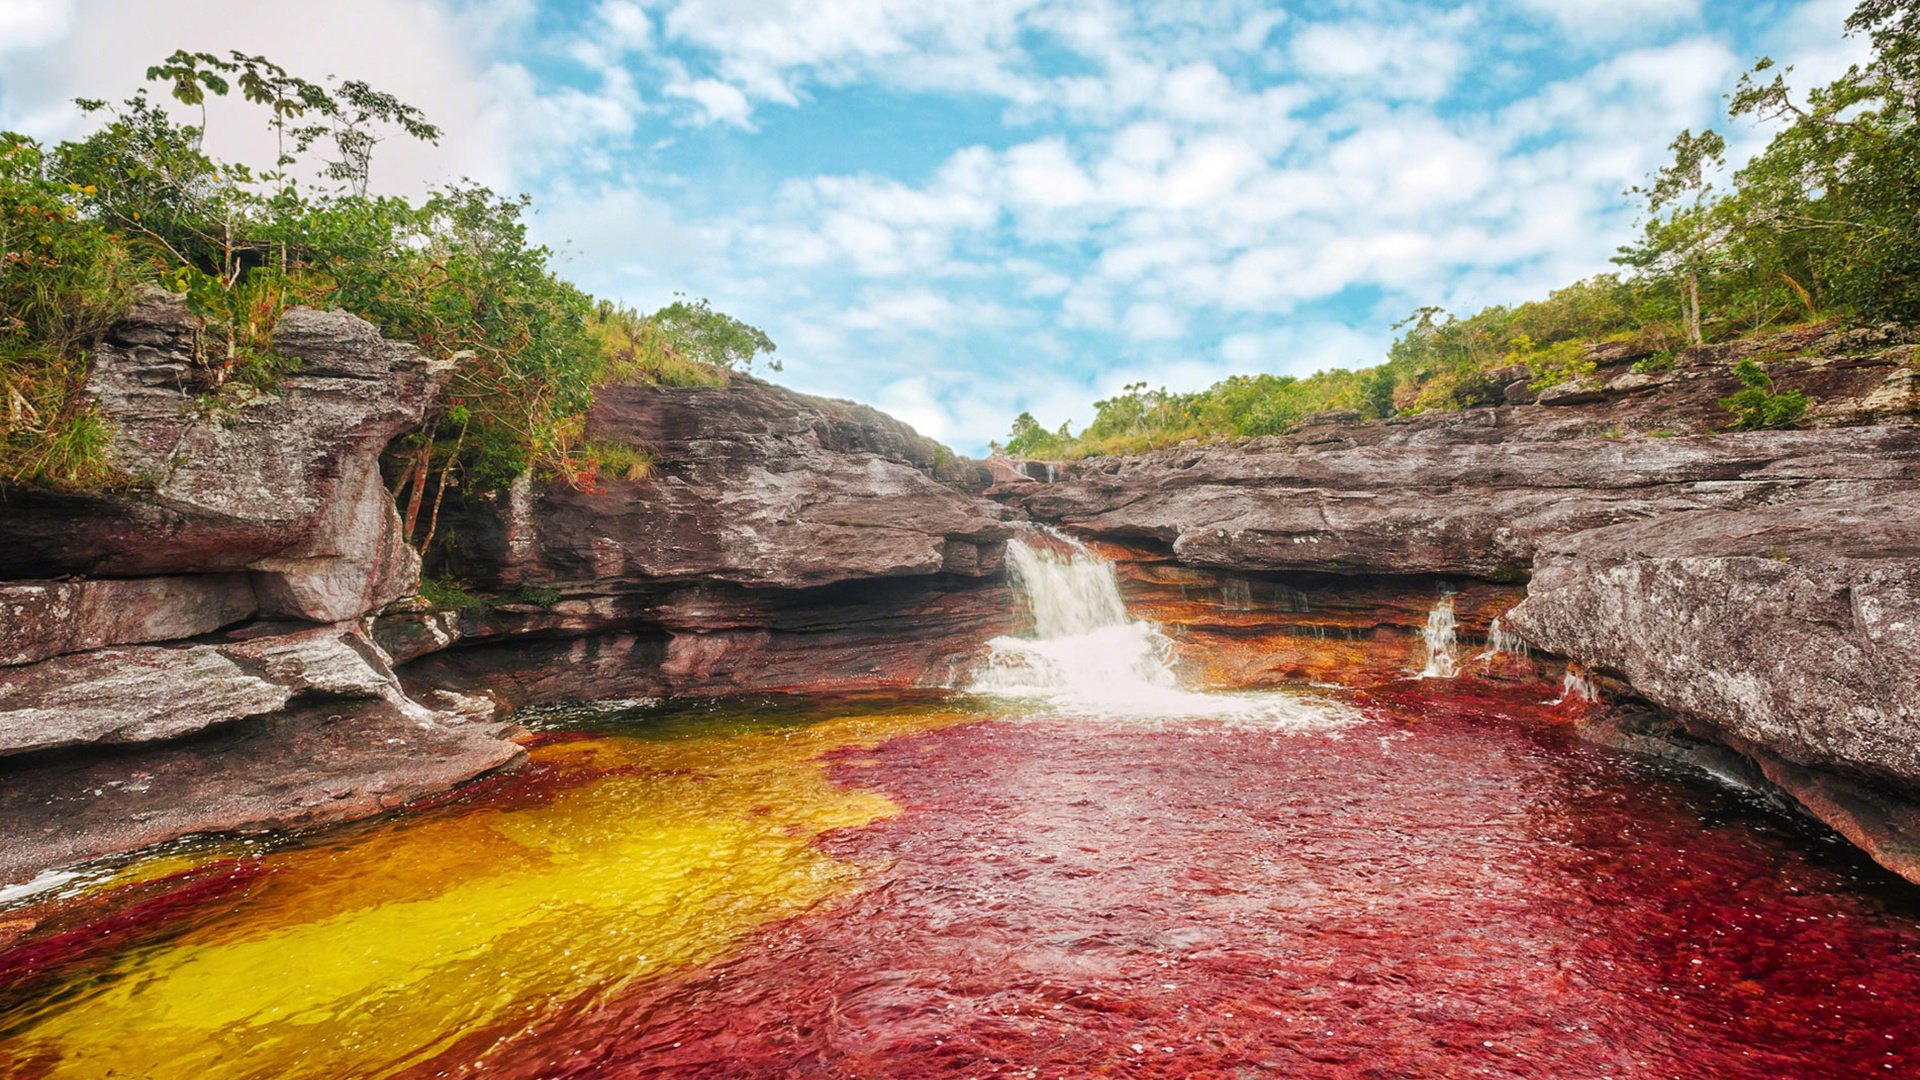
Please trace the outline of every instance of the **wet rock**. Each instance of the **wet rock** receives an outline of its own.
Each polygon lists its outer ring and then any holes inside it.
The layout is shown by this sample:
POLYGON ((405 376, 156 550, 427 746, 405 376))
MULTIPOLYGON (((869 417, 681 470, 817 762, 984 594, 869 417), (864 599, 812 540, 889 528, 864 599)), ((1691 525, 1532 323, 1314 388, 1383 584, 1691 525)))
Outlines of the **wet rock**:
POLYGON ((524 752, 493 725, 420 714, 382 700, 314 701, 242 724, 225 725, 181 742, 135 746, 111 755, 40 755, 0 763, 0 877, 0 882, 24 880, 43 869, 152 846, 193 834, 259 834, 318 828, 391 811, 518 760, 524 752))
POLYGON ((381 699, 421 714, 425 712, 407 702, 390 669, 352 624, 320 627, 273 627, 256 625, 217 642, 105 648, 0 670, 0 756, 63 748, 166 740, 219 724, 275 712, 301 696, 381 699))

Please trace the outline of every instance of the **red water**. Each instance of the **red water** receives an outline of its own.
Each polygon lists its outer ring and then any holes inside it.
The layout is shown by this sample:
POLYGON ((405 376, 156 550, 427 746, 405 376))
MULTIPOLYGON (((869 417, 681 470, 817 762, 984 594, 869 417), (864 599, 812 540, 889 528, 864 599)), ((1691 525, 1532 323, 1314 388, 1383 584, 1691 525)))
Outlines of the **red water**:
MULTIPOLYGON (((1822 836, 1695 780, 1570 740, 1538 704, 1540 692, 1455 689, 1434 700, 1413 689, 1374 723, 1331 736, 1054 720, 974 724, 900 739, 839 763, 843 782, 884 789, 905 808, 901 817, 831 838, 834 853, 878 866, 870 889, 760 935, 732 959, 611 999, 577 1003, 564 1020, 508 1039, 480 1057, 487 1076, 776 1076, 1819 1077, 1920 1075, 1920 906, 1914 894, 1822 836)), ((502 1033, 482 1033, 433 1072, 459 1072, 502 1033)))

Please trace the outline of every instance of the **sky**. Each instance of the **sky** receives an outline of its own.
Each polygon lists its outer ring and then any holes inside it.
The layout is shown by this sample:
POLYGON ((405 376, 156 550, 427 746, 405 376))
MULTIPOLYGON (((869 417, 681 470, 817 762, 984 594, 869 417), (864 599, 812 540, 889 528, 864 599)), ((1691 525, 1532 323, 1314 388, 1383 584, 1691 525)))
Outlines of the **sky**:
MULTIPOLYGON (((1730 137, 1735 160, 1764 144, 1765 132, 1724 119, 1725 93, 1759 55, 1794 65, 1796 85, 1829 79, 1862 53, 1840 30, 1852 0, 1494 0, 1456 5, 1394 0, 1264 3, 1236 0, 265 0, 0 0, 0 127, 54 140, 85 130, 69 99, 130 94, 146 67, 173 50, 261 52, 298 75, 362 78, 419 106, 448 133, 437 146, 382 145, 372 163, 375 188, 410 195, 465 176, 535 199, 534 234, 555 249, 561 273, 595 294, 651 311, 685 292, 766 330, 779 345, 780 382, 801 390, 873 403, 965 453, 980 453, 1025 409, 1050 427, 1090 420, 1094 401, 1136 381, 1188 391, 1237 373, 1301 374, 1378 362, 1400 317, 1426 303, 1462 313, 1527 299, 1601 270, 1635 225, 1628 188, 1659 166, 1679 130, 1714 126, 1730 137)), ((270 160, 262 118, 233 110, 212 115, 209 149, 270 160)))

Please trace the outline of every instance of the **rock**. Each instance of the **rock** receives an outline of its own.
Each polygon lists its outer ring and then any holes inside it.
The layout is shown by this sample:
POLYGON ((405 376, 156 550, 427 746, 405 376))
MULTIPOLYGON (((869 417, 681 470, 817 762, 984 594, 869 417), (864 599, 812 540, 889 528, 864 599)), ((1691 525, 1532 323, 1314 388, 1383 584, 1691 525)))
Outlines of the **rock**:
POLYGON ((1509 617, 1509 624, 1536 645, 1616 676, 1649 701, 1796 764, 1920 787, 1920 609, 1920 491, 1884 497, 1679 515, 1654 528, 1618 527, 1583 532, 1546 545, 1525 600, 1509 617))
POLYGON ((1634 341, 1620 341, 1618 342, 1603 342, 1587 346, 1585 355, 1597 368, 1603 368, 1631 363, 1654 354, 1655 350, 1642 343, 1634 341))
POLYGON ((171 295, 149 290, 94 352, 87 390, 113 428, 112 459, 131 485, 99 493, 8 492, 0 524, 0 577, 126 577, 255 571, 261 613, 330 622, 357 616, 411 590, 417 569, 399 534, 398 518, 380 487, 377 458, 393 436, 419 423, 451 366, 381 337, 371 325, 350 315, 295 309, 274 330, 275 351, 298 364, 267 394, 247 394, 232 386, 209 398, 209 371, 194 360, 197 321, 171 295))
POLYGON ((597 491, 524 482, 492 499, 448 507, 442 525, 457 541, 448 569, 477 588, 505 595, 454 620, 397 612, 375 619, 374 637, 409 662, 408 683, 482 690, 512 704, 605 696, 925 686, 948 684, 1011 618, 1014 606, 1000 573, 1010 510, 976 496, 997 474, 965 462, 871 409, 801 395, 739 375, 718 388, 609 387, 599 394, 588 424, 590 437, 644 447, 656 462, 652 475, 638 480, 606 479, 597 491), (501 602, 532 588, 551 592, 537 604, 501 602))
POLYGON ((1464 414, 1486 419, 1374 427, 1371 444, 1315 449, 1288 443, 1267 452, 1221 447, 1088 460, 1070 478, 1006 495, 1041 520, 1057 522, 1085 535, 1154 546, 1188 565, 1240 570, 1373 574, 1454 574, 1510 581, 1526 577, 1540 542, 1576 532, 1687 511, 1769 505, 1800 498, 1855 498, 1911 490, 1920 479, 1920 430, 1906 426, 1815 432, 1766 432, 1673 438, 1585 439, 1540 436, 1509 409, 1464 414))
POLYGON ((408 701, 380 656, 352 625, 271 628, 257 624, 220 642, 107 648, 0 670, 0 756, 81 746, 147 742, 169 739, 224 723, 275 712, 301 696, 379 699, 422 716, 426 712, 408 701))
POLYGON ((493 725, 419 715, 381 700, 316 701, 245 723, 227 725, 184 743, 141 746, 116 755, 35 758, 30 767, 0 765, 0 876, 0 882, 22 881, 41 871, 204 833, 255 834, 317 828, 388 812, 520 759, 524 752, 493 725))
POLYGON ((1603 388, 1588 380, 1573 380, 1551 386, 1539 391, 1536 397, 1537 403, 1544 406, 1564 406, 1585 404, 1605 400, 1606 394, 1603 388))
POLYGON ((144 578, 0 582, 0 665, 25 664, 63 654, 120 645, 169 640, 206 634, 254 616, 258 606, 249 576, 235 573, 144 578))
POLYGON ((451 511, 460 570, 482 586, 575 585, 706 579, 777 588, 800 588, 858 579, 936 574, 987 576, 996 572, 1009 530, 997 508, 943 482, 957 478, 984 487, 985 470, 960 466, 950 454, 870 409, 801 395, 739 375, 724 388, 608 387, 600 392, 589 420, 589 436, 644 446, 657 462, 653 474, 641 480, 608 479, 592 493, 557 484, 521 487, 490 503, 451 511))
POLYGON ((1532 387, 1531 380, 1522 378, 1506 384, 1503 393, 1504 400, 1511 405, 1534 404, 1537 400, 1538 396, 1532 387))

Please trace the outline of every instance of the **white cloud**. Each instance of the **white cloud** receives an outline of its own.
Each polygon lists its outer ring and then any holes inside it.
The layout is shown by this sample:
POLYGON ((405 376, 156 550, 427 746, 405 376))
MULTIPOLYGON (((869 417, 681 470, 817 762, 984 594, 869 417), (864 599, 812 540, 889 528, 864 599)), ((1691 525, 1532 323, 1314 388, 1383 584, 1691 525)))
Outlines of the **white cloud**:
MULTIPOLYGON (((513 103, 502 95, 533 92, 529 85, 494 90, 473 50, 478 35, 452 10, 431 0, 336 0, 324 18, 283 5, 239 5, 208 0, 184 0, 164 5, 80 0, 64 5, 8 0, 0 9, 41 35, 31 50, 0 51, 0 128, 12 127, 42 138, 67 138, 81 131, 83 120, 68 102, 77 95, 117 100, 144 86, 144 70, 180 44, 219 54, 234 49, 263 54, 299 75, 364 79, 421 108, 446 134, 438 148, 396 139, 381 145, 373 161, 374 184, 384 190, 415 191, 426 183, 468 175, 499 182, 508 180, 511 133, 504 124, 513 103)), ((220 156, 272 159, 272 141, 260 111, 227 98, 210 104, 209 149, 220 156)))
POLYGON ((1397 25, 1365 22, 1315 23, 1296 30, 1288 44, 1294 66, 1310 77, 1341 83, 1363 82, 1374 92, 1389 98, 1432 99, 1446 94, 1465 63, 1466 51, 1453 35, 1456 19, 1416 16, 1397 25))
POLYGON ((691 100, 701 107, 706 121, 726 123, 745 128, 751 127, 752 108, 744 92, 732 85, 713 79, 695 79, 691 81, 668 83, 663 92, 669 96, 691 100))
POLYGON ((74 13, 72 0, 7 0, 0 8, 0 53, 40 48, 57 41, 66 34, 73 20, 74 13))
POLYGON ((1700 14, 1700 0, 1518 0, 1520 7, 1555 21, 1570 34, 1608 39, 1643 35, 1658 28, 1697 19, 1700 14))

